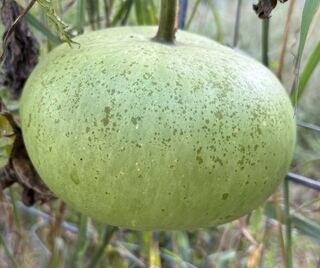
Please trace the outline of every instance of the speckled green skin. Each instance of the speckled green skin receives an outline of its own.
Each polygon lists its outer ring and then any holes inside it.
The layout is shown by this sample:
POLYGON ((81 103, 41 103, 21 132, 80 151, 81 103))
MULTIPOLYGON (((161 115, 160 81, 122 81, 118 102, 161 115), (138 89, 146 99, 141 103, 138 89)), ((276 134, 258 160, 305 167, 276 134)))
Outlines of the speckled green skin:
POLYGON ((50 53, 37 67, 26 84, 21 102, 21 119, 23 133, 27 149, 36 168, 51 190, 69 205, 101 222, 124 227, 143 230, 190 229, 221 224, 240 217, 260 205, 276 188, 285 176, 292 157, 295 140, 294 112, 284 89, 270 71, 255 61, 205 38, 185 32, 177 32, 177 45, 165 45, 150 41, 157 29, 148 27, 117 28, 90 33, 74 39, 82 46, 71 49, 64 44, 50 53))

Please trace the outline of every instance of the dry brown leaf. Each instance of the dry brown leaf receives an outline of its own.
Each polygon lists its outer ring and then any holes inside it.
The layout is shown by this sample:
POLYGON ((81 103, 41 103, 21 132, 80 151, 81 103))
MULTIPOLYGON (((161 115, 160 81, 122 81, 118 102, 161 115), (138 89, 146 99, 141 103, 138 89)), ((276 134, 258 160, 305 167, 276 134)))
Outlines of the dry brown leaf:
MULTIPOLYGON (((278 0, 263 0, 259 0, 258 4, 253 4, 253 8, 254 10, 261 19, 266 19, 270 18, 272 10, 276 7, 278 0)), ((279 0, 282 3, 286 2, 288 0, 279 0)))
POLYGON ((262 242, 255 247, 255 248, 250 254, 248 258, 247 267, 248 268, 254 268, 259 266, 260 259, 262 254, 263 246, 262 242))
POLYGON ((12 97, 16 99, 20 97, 24 84, 37 63, 39 54, 39 44, 32 33, 27 23, 23 17, 20 22, 15 25, 14 30, 5 41, 6 35, 16 20, 21 14, 21 10, 16 2, 12 0, 3 0, 0 9, 1 20, 5 28, 5 32, 3 36, 4 43, 3 60, 0 75, 0 83, 10 91, 12 97))
POLYGON ((24 143, 21 130, 10 113, 3 111, 3 105, 1 105, 1 114, 7 119, 11 126, 13 131, 12 136, 14 136, 14 141, 13 146, 9 160, 7 165, 0 169, 0 191, 6 188, 11 186, 12 184, 17 183, 23 188, 22 196, 22 200, 25 205, 30 206, 34 204, 39 201, 43 203, 51 200, 55 198, 53 194, 43 182, 34 167, 27 153, 24 143))

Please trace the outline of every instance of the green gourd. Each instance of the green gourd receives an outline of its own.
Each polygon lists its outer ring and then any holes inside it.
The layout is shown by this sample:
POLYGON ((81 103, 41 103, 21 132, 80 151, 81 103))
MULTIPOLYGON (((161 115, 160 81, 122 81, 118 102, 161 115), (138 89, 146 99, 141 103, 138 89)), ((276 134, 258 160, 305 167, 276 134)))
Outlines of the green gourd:
POLYGON ((175 46, 151 41, 157 29, 153 27, 122 27, 93 32, 74 38, 81 46, 72 48, 65 44, 53 50, 38 65, 27 82, 21 101, 21 121, 24 140, 33 164, 47 185, 58 197, 77 210, 101 222, 133 229, 148 230, 192 229, 222 224, 244 215, 263 203, 275 190, 286 174, 293 155, 295 140, 295 119, 291 103, 282 85, 268 69, 254 60, 206 38, 179 30, 175 46))

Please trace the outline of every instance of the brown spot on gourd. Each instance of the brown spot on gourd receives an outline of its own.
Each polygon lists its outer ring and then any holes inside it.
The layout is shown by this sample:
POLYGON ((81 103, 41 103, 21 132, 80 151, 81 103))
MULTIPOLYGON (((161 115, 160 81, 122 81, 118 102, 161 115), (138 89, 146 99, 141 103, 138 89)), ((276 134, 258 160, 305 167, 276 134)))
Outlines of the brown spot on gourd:
POLYGON ((112 116, 111 115, 111 108, 107 106, 108 107, 105 107, 104 111, 105 115, 103 119, 101 121, 105 127, 106 126, 109 124, 109 123, 112 116))
POLYGON ((131 122, 136 126, 137 125, 140 120, 141 122, 141 117, 137 116, 139 117, 131 117, 131 122))
POLYGON ((204 162, 202 157, 198 155, 197 157, 196 155, 196 160, 200 166, 203 162, 204 162))
POLYGON ((144 79, 147 80, 152 77, 152 74, 150 73, 144 73, 143 76, 144 79))
POLYGON ((227 200, 229 198, 229 194, 228 193, 224 193, 222 196, 223 201, 224 200, 227 200))
POLYGON ((80 182, 79 177, 78 179, 78 174, 75 172, 73 172, 70 176, 71 180, 75 183, 74 184, 78 185, 80 182))

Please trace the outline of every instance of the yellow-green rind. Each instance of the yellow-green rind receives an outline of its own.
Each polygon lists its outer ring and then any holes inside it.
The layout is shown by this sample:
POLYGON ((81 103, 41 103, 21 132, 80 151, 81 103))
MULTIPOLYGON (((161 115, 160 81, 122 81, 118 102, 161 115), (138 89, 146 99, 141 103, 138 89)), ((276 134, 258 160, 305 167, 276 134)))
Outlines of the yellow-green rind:
POLYGON ((29 154, 38 172, 52 191, 69 205, 101 222, 134 229, 147 230, 190 229, 221 224, 240 217, 260 205, 276 188, 285 176, 292 158, 295 139, 295 128, 294 113, 287 94, 280 83, 269 70, 257 62, 203 37, 179 31, 176 45, 166 45, 150 41, 157 30, 153 27, 125 27, 94 32, 75 38, 81 47, 70 48, 66 45, 60 46, 43 59, 33 72, 25 87, 21 101, 21 120, 24 140, 29 154))

